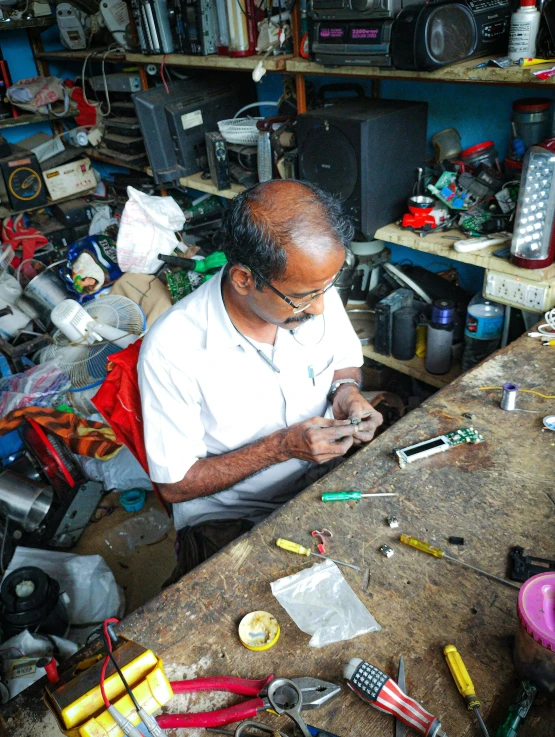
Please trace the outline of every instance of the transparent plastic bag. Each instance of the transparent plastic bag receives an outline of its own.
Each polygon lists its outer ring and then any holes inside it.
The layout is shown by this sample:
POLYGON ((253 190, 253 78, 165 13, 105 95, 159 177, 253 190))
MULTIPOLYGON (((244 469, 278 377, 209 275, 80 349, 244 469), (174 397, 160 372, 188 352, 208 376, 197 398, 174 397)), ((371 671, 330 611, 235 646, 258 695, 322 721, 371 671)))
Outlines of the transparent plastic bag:
POLYGON ((136 514, 119 525, 109 530, 105 536, 105 542, 119 557, 126 557, 131 555, 138 546, 154 544, 162 539, 173 526, 170 518, 162 512, 156 509, 149 509, 141 513, 136 514))
POLYGON ((359 635, 379 631, 381 627, 358 598, 343 576, 335 563, 326 561, 271 583, 272 592, 280 604, 303 632, 312 635, 309 645, 318 648, 337 642, 351 639, 359 635))

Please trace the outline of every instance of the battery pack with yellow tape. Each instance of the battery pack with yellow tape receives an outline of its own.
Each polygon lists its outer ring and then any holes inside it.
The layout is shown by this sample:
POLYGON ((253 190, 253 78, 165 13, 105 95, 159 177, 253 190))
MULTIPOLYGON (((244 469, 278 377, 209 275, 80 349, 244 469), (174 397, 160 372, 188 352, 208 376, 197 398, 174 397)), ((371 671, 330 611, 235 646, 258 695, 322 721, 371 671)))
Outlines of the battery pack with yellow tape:
MULTIPOLYGON (((123 732, 106 708, 100 689, 100 675, 105 653, 100 639, 81 659, 75 656, 67 661, 67 665, 61 667, 58 674, 59 680, 54 684, 48 683, 45 689, 44 699, 56 718, 60 730, 69 737, 123 737, 123 732)), ((173 691, 164 673, 162 662, 151 650, 147 650, 134 642, 121 637, 112 653, 140 706, 150 715, 173 697, 173 691)), ((107 669, 104 684, 106 695, 114 707, 136 726, 141 720, 118 674, 110 662, 107 669)))

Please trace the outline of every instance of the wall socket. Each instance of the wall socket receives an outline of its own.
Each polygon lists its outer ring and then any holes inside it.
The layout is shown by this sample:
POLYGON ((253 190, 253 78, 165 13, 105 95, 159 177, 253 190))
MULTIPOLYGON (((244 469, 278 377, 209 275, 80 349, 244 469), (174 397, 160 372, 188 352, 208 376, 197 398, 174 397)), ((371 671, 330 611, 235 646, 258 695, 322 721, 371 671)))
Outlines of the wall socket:
POLYGON ((536 281, 531 281, 518 277, 492 271, 486 269, 483 292, 484 296, 497 302, 537 312, 545 312, 555 306, 555 280, 542 282, 536 281))

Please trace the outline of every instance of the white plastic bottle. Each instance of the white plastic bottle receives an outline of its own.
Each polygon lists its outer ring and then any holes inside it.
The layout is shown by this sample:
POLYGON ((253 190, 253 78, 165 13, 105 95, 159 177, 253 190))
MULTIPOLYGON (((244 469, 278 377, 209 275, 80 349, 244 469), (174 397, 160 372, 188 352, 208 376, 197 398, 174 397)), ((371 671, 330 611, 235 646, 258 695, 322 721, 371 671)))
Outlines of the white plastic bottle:
POLYGON ((520 7, 511 17, 508 56, 513 61, 517 61, 522 58, 535 57, 536 53, 536 42, 541 16, 536 7, 536 0, 520 0, 520 7))

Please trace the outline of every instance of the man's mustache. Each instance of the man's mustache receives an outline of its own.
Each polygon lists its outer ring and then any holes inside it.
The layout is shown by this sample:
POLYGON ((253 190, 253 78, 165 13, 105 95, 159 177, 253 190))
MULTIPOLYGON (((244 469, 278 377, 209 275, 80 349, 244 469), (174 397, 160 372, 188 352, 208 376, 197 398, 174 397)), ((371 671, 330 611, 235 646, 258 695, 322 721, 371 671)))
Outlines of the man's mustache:
POLYGON ((288 324, 297 323, 301 324, 310 320, 314 319, 315 315, 302 313, 300 315, 288 318, 283 324, 288 324))

